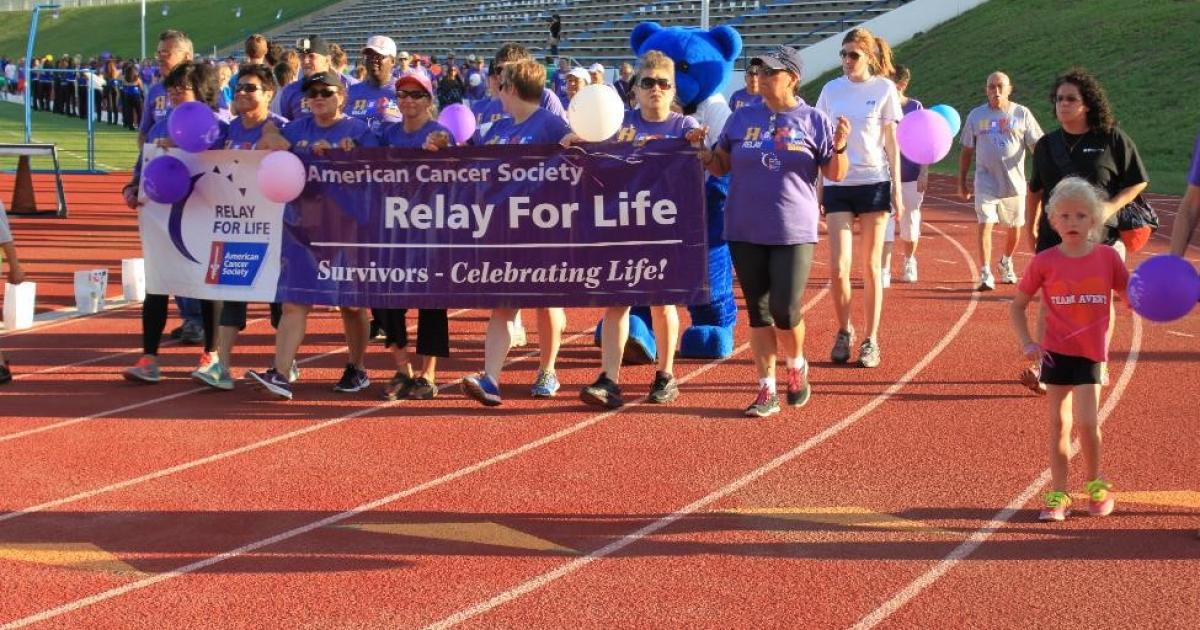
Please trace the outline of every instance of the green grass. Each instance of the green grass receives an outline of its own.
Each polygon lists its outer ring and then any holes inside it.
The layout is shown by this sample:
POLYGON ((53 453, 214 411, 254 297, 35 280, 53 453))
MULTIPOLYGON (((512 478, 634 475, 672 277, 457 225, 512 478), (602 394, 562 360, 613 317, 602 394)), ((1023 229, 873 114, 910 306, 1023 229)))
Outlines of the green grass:
MULTIPOLYGON (((85 120, 54 114, 34 111, 32 115, 32 141, 42 143, 52 143, 57 144, 61 168, 69 170, 82 170, 87 168, 86 157, 87 137, 85 120)), ((96 127, 96 167, 100 170, 130 170, 137 155, 137 134, 122 127, 98 123, 96 127)), ((0 143, 24 142, 24 118, 22 105, 0 102, 0 143)), ((49 158, 34 158, 31 165, 36 169, 48 169, 53 166, 49 158)), ((0 171, 16 167, 16 158, 0 158, 0 171)))
MULTIPOLYGON (((1048 99, 1055 77, 1075 64, 1094 72, 1106 90, 1120 124, 1134 140, 1147 167, 1153 192, 1182 194, 1196 134, 1200 129, 1200 103, 1195 90, 1200 72, 1197 38, 1200 34, 1200 1, 1187 0, 997 0, 987 3, 896 48, 896 62, 909 66, 914 74, 908 93, 927 105, 949 103, 963 116, 985 101, 983 92, 987 74, 997 69, 1008 73, 1014 85, 1013 100, 1031 108, 1045 131, 1059 128, 1048 99)), ((807 82, 801 92, 808 103, 815 103, 821 87, 836 74, 831 72, 807 82)), ((936 172, 957 173, 958 144, 949 156, 935 167, 936 172)))
MULTIPOLYGON (((197 52, 211 54, 214 46, 221 48, 240 41, 250 34, 265 31, 280 25, 274 18, 278 9, 284 9, 284 21, 291 20, 331 4, 330 0, 281 0, 262 2, 246 0, 175 0, 168 2, 169 16, 162 16, 163 2, 148 3, 146 16, 147 56, 153 57, 159 32, 169 28, 183 29, 192 38, 197 52), (234 18, 234 9, 239 6, 243 9, 242 18, 234 18)), ((40 15, 35 51, 39 55, 81 54, 85 57, 97 56, 105 50, 126 59, 140 55, 140 5, 133 3, 104 7, 60 9, 60 18, 55 21, 47 11, 40 15)), ((17 59, 25 55, 31 12, 0 12, 0 54, 17 59)))

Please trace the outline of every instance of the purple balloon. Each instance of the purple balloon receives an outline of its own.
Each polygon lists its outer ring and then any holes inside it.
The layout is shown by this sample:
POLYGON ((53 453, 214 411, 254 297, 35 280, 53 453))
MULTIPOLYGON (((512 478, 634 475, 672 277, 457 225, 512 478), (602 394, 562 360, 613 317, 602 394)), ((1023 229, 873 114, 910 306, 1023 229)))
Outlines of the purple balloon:
POLYGON ((1129 301, 1134 311, 1146 319, 1157 322, 1167 322, 1176 320, 1187 314, 1200 299, 1200 276, 1190 263, 1181 257, 1169 255, 1158 255, 1150 258, 1139 265, 1130 278, 1127 293, 1129 301))
POLYGON ((192 101, 184 103, 173 109, 168 120, 168 130, 174 144, 185 151, 195 153, 209 149, 220 136, 220 126, 215 113, 207 104, 197 101, 192 101))
POLYGON ((190 191, 191 185, 189 168, 178 158, 164 155, 156 158, 147 163, 142 174, 143 186, 148 197, 155 202, 166 204, 173 204, 184 199, 190 191))
POLYGON ((442 109, 437 122, 449 130, 458 144, 462 144, 472 137, 476 129, 476 118, 469 108, 459 102, 442 109))
POLYGON ((915 163, 925 165, 936 163, 946 156, 951 148, 953 137, 949 124, 946 119, 934 111, 923 109, 906 114, 898 125, 897 138, 902 153, 906 158, 915 163))

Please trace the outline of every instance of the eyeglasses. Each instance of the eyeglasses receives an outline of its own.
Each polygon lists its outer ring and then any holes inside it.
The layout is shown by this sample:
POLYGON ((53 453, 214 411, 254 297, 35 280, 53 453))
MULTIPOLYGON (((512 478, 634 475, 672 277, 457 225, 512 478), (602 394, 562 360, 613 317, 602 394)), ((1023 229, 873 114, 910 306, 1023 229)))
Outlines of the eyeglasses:
POLYGON ((401 90, 397 89, 396 94, 398 100, 406 98, 414 100, 419 100, 429 98, 429 93, 423 90, 401 90))
POLYGON ((238 83, 235 88, 235 92, 244 93, 254 93, 260 91, 266 91, 262 87, 256 84, 244 83, 238 83))
POLYGON ((336 89, 325 88, 327 89, 313 90, 306 91, 306 96, 309 98, 332 98, 338 93, 336 89))
POLYGON ((656 86, 664 91, 669 90, 673 87, 673 83, 669 79, 661 78, 644 77, 639 80, 638 85, 643 89, 649 90, 656 86))
POLYGON ((839 56, 844 59, 848 58, 855 61, 859 60, 863 55, 857 51, 849 51, 843 50, 839 52, 839 56))
POLYGON ((1057 95, 1051 98, 1052 103, 1061 103, 1059 102, 1074 103, 1081 102, 1082 99, 1078 96, 1072 95, 1065 95, 1057 96, 1057 95))
POLYGON ((787 71, 786 69, 778 68, 766 68, 763 73, 767 76, 773 77, 779 74, 787 71))
POLYGON ((192 92, 194 91, 192 87, 188 85, 175 85, 171 86, 167 86, 166 89, 169 92, 192 92))

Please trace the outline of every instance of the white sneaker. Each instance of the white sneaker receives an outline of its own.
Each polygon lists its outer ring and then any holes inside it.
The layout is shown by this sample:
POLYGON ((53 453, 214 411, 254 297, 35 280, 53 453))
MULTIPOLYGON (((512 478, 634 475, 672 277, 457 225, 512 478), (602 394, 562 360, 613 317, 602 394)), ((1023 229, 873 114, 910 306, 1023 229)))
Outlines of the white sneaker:
POLYGON ((521 318, 519 311, 516 318, 513 322, 508 322, 508 331, 510 335, 511 347, 524 347, 527 343, 526 333, 521 318))
POLYGON ((918 281, 917 261, 916 261, 915 257, 908 257, 905 261, 901 281, 907 283, 914 283, 918 281))
POLYGON ((886 272, 880 275, 881 284, 882 288, 890 288, 891 284, 891 273, 886 272))
POLYGON ((985 267, 981 269, 980 278, 980 283, 977 290, 982 291, 990 291, 995 289, 995 281, 989 267, 985 267))
POLYGON ((1002 257, 999 262, 999 271, 1000 281, 1005 284, 1015 284, 1018 280, 1013 267, 1012 260, 1010 257, 1002 257))

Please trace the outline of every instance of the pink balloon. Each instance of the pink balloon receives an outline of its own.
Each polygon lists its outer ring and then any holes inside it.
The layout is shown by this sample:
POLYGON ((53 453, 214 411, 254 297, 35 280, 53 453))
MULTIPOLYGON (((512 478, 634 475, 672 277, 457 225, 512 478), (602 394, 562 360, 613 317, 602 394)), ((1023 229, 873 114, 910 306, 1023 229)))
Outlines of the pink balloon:
POLYGON ((466 143, 476 131, 476 122, 474 113, 466 106, 460 103, 455 103, 442 109, 438 119, 439 124, 447 128, 453 136, 453 140, 460 145, 466 143))
POLYGON ((949 124, 944 117, 931 110, 923 109, 905 115, 898 125, 897 138, 901 152, 907 159, 915 163, 925 165, 936 163, 948 154, 952 145, 953 137, 949 124))
POLYGON ((303 162, 293 153, 286 151, 274 151, 264 157, 257 172, 257 182, 261 192, 268 199, 275 202, 284 203, 292 201, 302 193, 306 183, 306 174, 303 162))

